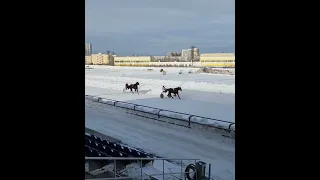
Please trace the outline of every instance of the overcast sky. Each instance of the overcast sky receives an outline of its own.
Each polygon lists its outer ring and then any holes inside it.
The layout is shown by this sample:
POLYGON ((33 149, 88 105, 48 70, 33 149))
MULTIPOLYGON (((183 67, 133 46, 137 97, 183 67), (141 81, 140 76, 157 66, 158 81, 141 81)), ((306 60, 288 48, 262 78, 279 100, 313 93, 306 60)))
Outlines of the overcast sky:
POLYGON ((235 16, 235 0, 87 0, 86 5, 86 42, 92 43, 94 53, 98 52, 113 51, 121 55, 131 55, 135 54, 142 55, 164 55, 170 51, 180 52, 182 49, 186 49, 193 45, 200 48, 200 52, 234 52, 235 16))

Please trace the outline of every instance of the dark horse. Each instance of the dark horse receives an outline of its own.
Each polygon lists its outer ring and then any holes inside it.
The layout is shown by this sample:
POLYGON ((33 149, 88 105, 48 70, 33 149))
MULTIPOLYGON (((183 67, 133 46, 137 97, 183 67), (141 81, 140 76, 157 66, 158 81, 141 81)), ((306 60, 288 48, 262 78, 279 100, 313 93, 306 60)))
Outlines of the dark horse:
POLYGON ((182 88, 181 87, 177 87, 175 88, 171 88, 165 89, 164 93, 165 92, 168 92, 168 95, 166 96, 173 98, 171 94, 172 93, 175 95, 173 96, 178 96, 179 99, 181 99, 179 95, 179 91, 182 91, 182 88))
POLYGON ((125 90, 131 89, 129 90, 133 93, 135 93, 131 90, 133 89, 139 94, 138 88, 139 82, 134 83, 136 84, 131 84, 129 86, 127 82, 125 86, 125 90))

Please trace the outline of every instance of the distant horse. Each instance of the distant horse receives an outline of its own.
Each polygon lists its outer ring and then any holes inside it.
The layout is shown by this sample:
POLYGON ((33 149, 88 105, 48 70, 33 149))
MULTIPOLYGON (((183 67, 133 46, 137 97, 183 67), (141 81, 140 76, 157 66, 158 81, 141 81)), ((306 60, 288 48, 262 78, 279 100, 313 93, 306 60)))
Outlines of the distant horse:
POLYGON ((172 93, 175 95, 173 96, 178 96, 179 99, 181 99, 179 95, 179 91, 182 91, 182 88, 181 87, 177 87, 175 88, 169 88, 165 89, 164 93, 165 92, 168 92, 168 95, 166 96, 173 98, 171 94, 172 93))
POLYGON ((125 90, 131 89, 129 90, 133 93, 135 93, 131 90, 134 89, 136 93, 137 92, 139 95, 138 86, 139 84, 140 86, 139 82, 134 83, 136 84, 130 84, 129 86, 127 82, 125 85, 125 90))

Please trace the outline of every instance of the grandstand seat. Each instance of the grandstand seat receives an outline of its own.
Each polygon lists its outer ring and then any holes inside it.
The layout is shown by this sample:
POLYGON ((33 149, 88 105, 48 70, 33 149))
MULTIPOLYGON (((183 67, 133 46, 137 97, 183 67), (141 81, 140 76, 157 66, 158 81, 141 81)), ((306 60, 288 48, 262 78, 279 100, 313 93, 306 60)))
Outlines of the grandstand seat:
POLYGON ((89 140, 86 142, 89 147, 91 147, 93 143, 92 140, 89 140))
POLYGON ((90 140, 91 136, 92 135, 85 134, 85 138, 89 138, 90 140))
POLYGON ((97 139, 99 138, 94 135, 91 135, 91 139, 95 141, 99 140, 97 139))
POLYGON ((117 150, 121 150, 120 151, 122 150, 121 145, 115 144, 117 143, 112 143, 110 148, 117 150))
POLYGON ((119 152, 112 149, 111 148, 112 156, 115 157, 120 157, 119 152))
POLYGON ((85 147, 85 156, 88 156, 89 158, 91 151, 90 153, 90 148, 86 146, 85 147))
POLYGON ((123 146, 122 147, 123 149, 121 150, 127 154, 131 154, 132 152, 130 148, 123 146))
POLYGON ((93 151, 90 147, 89 149, 88 156, 91 157, 92 157, 93 151))
POLYGON ((94 142, 91 143, 91 148, 97 149, 98 147, 98 143, 94 142))
MULTIPOLYGON (((103 152, 107 154, 107 156, 113 157, 112 156, 112 154, 111 149, 110 149, 106 147, 106 148, 103 152)), ((105 146, 104 145, 104 147, 105 147, 105 146)))
POLYGON ((89 144, 89 139, 85 138, 85 145, 89 145, 90 143, 89 144))
POLYGON ((103 152, 102 154, 101 152, 101 157, 107 157, 107 154, 103 152))
POLYGON ((102 143, 102 139, 98 137, 96 140, 98 143, 102 143))
POLYGON ((98 150, 102 152, 106 151, 105 150, 104 146, 103 145, 99 143, 96 148, 98 150))
POLYGON ((98 152, 96 150, 92 149, 90 150, 92 150, 91 155, 91 157, 99 157, 98 152))
POLYGON ((93 157, 94 156, 98 157, 101 156, 122 157, 140 157, 144 158, 145 157, 149 157, 149 155, 143 152, 138 151, 130 148, 124 145, 114 142, 110 142, 99 137, 93 135, 89 135, 85 134, 85 155, 93 157))
POLYGON ((107 146, 110 146, 110 142, 109 141, 103 140, 102 143, 103 144, 107 146))

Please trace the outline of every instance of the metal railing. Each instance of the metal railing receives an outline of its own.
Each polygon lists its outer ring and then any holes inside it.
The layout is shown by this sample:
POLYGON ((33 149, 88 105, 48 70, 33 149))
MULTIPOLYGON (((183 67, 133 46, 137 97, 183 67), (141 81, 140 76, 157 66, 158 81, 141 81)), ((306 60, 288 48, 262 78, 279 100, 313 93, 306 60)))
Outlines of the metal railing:
MULTIPOLYGON (((87 161, 94 160, 106 160, 112 163, 113 161, 113 177, 100 178, 96 178, 86 179, 87 180, 110 180, 131 179, 149 179, 152 177, 156 179, 157 175, 159 179, 162 178, 162 180, 169 179, 164 177, 168 176, 171 179, 183 180, 184 179, 186 174, 194 173, 193 175, 195 180, 197 180, 197 171, 191 172, 186 172, 184 169, 184 165, 183 161, 195 162, 194 163, 195 166, 199 159, 194 159, 164 158, 147 158, 125 157, 85 157, 86 162, 87 161), (120 176, 117 172, 117 162, 120 161, 135 161, 139 162, 140 168, 140 170, 139 175, 129 176, 120 176), (142 162, 145 161, 155 161, 157 160, 161 160, 162 162, 162 172, 160 173, 152 174, 154 173, 148 174, 144 173, 143 170, 142 162), (180 170, 179 172, 165 172, 165 161, 169 161, 168 162, 172 161, 179 162, 180 170), (179 176, 174 176, 176 175, 181 175, 179 176)), ((211 167, 209 164, 209 168, 211 167)), ((176 164, 173 165, 177 166, 176 164)))
POLYGON ((147 118, 169 123, 186 127, 191 128, 191 125, 194 124, 210 127, 217 129, 223 130, 228 132, 232 131, 235 132, 235 129, 232 128, 235 127, 235 123, 233 122, 211 118, 195 115, 184 113, 168 110, 151 107, 127 102, 115 100, 104 98, 88 95, 85 95, 86 98, 94 100, 96 102, 103 104, 110 105, 134 111, 134 112, 138 112, 155 116, 155 117, 146 116, 141 114, 134 114, 134 115, 147 118), (212 124, 208 124, 194 121, 190 120, 193 118, 205 119, 211 121, 212 123, 216 123, 220 124, 222 126, 212 124), (187 124, 177 124, 170 122, 164 121, 159 118, 163 117, 183 122, 187 122, 187 124), (162 113, 163 112, 167 112, 177 114, 177 115, 184 116, 186 118, 181 118, 169 116, 162 113), (143 111, 136 108, 138 108, 139 107, 152 109, 155 111, 153 112, 143 111), (131 107, 121 106, 120 103, 123 104, 131 105, 131 107), (108 101, 110 103, 102 102, 104 101, 108 101), (226 125, 222 125, 220 123, 225 124, 226 125))

